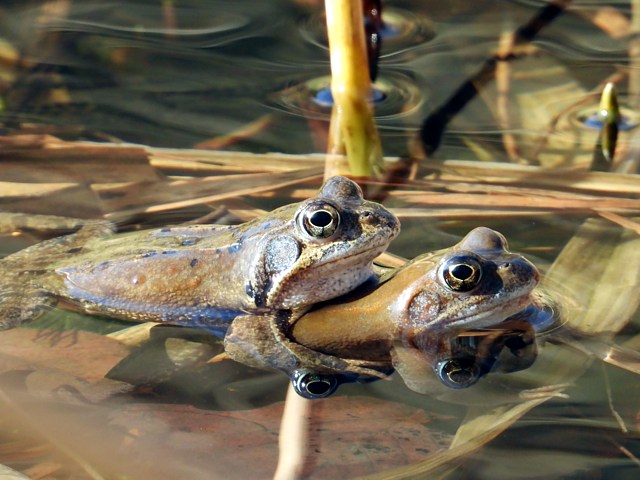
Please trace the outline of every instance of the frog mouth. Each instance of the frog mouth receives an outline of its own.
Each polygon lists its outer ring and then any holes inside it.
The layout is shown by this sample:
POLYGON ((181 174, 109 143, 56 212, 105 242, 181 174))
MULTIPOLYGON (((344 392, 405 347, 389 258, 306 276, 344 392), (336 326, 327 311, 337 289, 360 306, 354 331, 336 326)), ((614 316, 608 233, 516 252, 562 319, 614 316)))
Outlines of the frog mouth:
MULTIPOLYGON (((385 251, 387 246, 386 242, 375 248, 369 248, 346 255, 333 257, 327 260, 322 260, 317 263, 316 270, 324 270, 331 267, 333 265, 342 263, 348 265, 356 264, 368 259, 369 264, 363 265, 360 267, 363 271, 367 271, 370 273, 374 259, 385 251)), ((352 287, 356 288, 357 286, 352 287)))
POLYGON ((369 248, 359 252, 355 252, 348 256, 339 256, 330 260, 317 263, 313 270, 313 276, 324 278, 340 279, 335 283, 334 288, 330 289, 328 294, 319 294, 318 290, 321 283, 317 284, 307 278, 302 282, 305 286, 296 285, 296 274, 291 275, 290 272, 284 272, 279 279, 274 280, 267 293, 267 305, 281 305, 281 308, 293 308, 329 300, 347 293, 357 288, 373 275, 372 260, 386 249, 386 243, 374 249, 369 248), (341 265, 338 272, 332 272, 332 265, 341 265), (293 301, 286 297, 294 297, 293 301), (342 276, 341 272, 347 274, 342 276))
POLYGON ((462 329, 485 328, 493 326, 503 321, 519 312, 532 303, 533 299, 532 294, 533 287, 521 295, 514 298, 502 304, 494 305, 480 311, 473 312, 462 317, 458 316, 454 321, 441 320, 437 323, 443 324, 443 329, 462 329))
POLYGON ((326 262, 322 262, 322 264, 330 264, 338 262, 342 260, 358 259, 369 256, 372 260, 386 250, 387 244, 383 243, 373 248, 369 248, 359 251, 353 253, 342 257, 338 257, 330 260, 326 262))
POLYGON ((352 259, 357 259, 371 255, 372 260, 385 251, 390 243, 399 233, 399 228, 391 223, 383 227, 374 235, 370 237, 365 241, 353 241, 342 248, 338 248, 334 254, 326 259, 320 259, 317 265, 321 266, 352 259), (350 254, 344 254, 344 250, 350 251, 350 254))

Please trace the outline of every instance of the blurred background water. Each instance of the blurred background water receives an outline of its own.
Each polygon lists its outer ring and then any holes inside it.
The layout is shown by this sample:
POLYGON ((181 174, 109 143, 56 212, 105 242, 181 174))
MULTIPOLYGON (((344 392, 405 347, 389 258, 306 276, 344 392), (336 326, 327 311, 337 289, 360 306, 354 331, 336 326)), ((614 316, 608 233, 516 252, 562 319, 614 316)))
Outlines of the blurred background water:
MULTIPOLYGON (((303 153, 318 151, 307 124, 310 118, 326 119, 328 111, 315 103, 313 95, 330 74, 322 2, 275 1, 267 3, 240 0, 235 2, 213 1, 165 2, 172 7, 169 19, 162 2, 4 2, 0 18, 4 40, 20 53, 20 68, 7 68, 3 74, 5 117, 20 122, 40 122, 68 126, 74 125, 129 141, 158 146, 190 147, 209 138, 227 134, 265 115, 275 116, 270 128, 236 147, 245 151, 303 153)), ((424 118, 496 52, 501 32, 511 32, 528 21, 545 2, 456 1, 432 5, 422 2, 396 1, 383 3, 389 29, 383 33, 379 81, 386 96, 375 108, 387 156, 406 154, 406 142, 424 118)), ((566 86, 568 96, 591 90, 628 61, 628 37, 620 30, 618 39, 598 27, 593 19, 603 9, 603 2, 576 2, 570 11, 551 23, 535 40, 536 55, 524 55, 513 67, 527 84, 513 81, 513 97, 532 88, 540 91, 566 86)), ((499 142, 500 128, 490 116, 491 105, 475 100, 447 132, 439 155, 443 158, 465 158, 469 155, 462 139, 470 134, 491 144, 499 142)), ((619 16, 629 15, 628 4, 614 3, 619 16)), ((516 124, 512 128, 517 134, 522 127, 516 124)))

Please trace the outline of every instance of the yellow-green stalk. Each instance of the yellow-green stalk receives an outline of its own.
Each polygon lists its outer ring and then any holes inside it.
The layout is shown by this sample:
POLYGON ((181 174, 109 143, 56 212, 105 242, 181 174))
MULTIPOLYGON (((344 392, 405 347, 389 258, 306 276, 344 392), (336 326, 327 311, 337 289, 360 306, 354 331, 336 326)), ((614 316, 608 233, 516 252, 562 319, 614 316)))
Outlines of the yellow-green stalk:
POLYGON ((620 119, 620 113, 614 84, 610 82, 605 85, 602 93, 598 113, 599 118, 602 122, 601 138, 600 136, 602 152, 606 160, 610 163, 613 161, 617 142, 618 132, 618 123, 620 119))
MULTIPOLYGON (((374 119, 371 103, 371 86, 365 40, 362 2, 358 0, 325 0, 332 78, 331 88, 334 101, 329 140, 329 154, 346 154, 350 173, 354 176, 368 176, 382 172, 383 166, 381 145, 374 119)), ((331 174, 345 173, 335 169, 331 174)))

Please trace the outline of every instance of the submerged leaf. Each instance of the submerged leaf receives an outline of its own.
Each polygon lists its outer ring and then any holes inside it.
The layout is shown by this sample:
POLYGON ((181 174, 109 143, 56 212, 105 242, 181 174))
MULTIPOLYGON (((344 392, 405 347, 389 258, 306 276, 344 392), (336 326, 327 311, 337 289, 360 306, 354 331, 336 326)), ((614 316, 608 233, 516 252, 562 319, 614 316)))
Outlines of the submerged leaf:
POLYGON ((593 219, 584 223, 565 247, 546 275, 542 285, 554 298, 557 304, 564 306, 568 324, 585 334, 604 334, 618 332, 625 326, 637 309, 640 301, 640 236, 634 232, 620 228, 603 220, 593 219))

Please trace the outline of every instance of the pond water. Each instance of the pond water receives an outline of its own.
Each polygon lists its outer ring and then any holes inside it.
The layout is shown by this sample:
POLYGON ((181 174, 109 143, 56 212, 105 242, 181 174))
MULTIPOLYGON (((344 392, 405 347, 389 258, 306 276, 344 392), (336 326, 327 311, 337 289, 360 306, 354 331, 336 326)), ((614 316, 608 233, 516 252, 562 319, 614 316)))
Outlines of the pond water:
MULTIPOLYGON (((4 131, 45 132, 64 139, 136 143, 161 148, 189 149, 206 143, 233 152, 303 154, 324 152, 330 111, 323 93, 331 75, 321 1, 66 1, 3 2, 0 6, 0 74, 4 131)), ((195 330, 165 327, 152 330, 151 340, 136 350, 105 336, 131 324, 56 308, 29 327, 0 333, 0 462, 33 478, 271 478, 276 467, 279 424, 288 383, 285 376, 226 361, 206 362, 222 351, 219 342, 195 330)), ((600 131, 584 120, 596 113, 603 82, 615 80, 624 118, 616 159, 627 164, 637 158, 638 75, 633 12, 629 3, 584 1, 566 3, 566 10, 542 28, 533 41, 514 47, 509 61, 497 62, 496 79, 475 82, 478 92, 449 120, 436 151, 419 168, 420 185, 390 193, 384 202, 402 218, 402 232, 389 251, 407 258, 452 245, 479 224, 501 231, 512 247, 543 269, 550 265, 597 207, 637 217, 638 180, 631 176, 577 174, 589 168, 600 131)), ((365 385, 343 385, 334 397, 313 403, 309 417, 309 442, 303 478, 424 478, 525 479, 548 478, 637 478, 640 470, 638 432, 640 385, 637 375, 561 345, 545 344, 534 366, 527 371, 485 379, 469 389, 419 394, 408 389, 399 376, 365 385), (479 433, 496 428, 495 439, 481 448, 447 457, 445 453, 461 424, 473 431, 475 419, 479 433), (525 414, 502 434, 496 425, 511 414, 510 407, 532 401, 525 414), (556 386, 558 394, 536 404, 533 388, 556 386), (435 455, 447 459, 437 466, 425 464, 435 455)), ((377 83, 376 119, 386 157, 406 156, 422 125, 504 47, 508 34, 526 24, 548 4, 537 0, 384 1, 385 26, 377 83)), ((567 279, 571 291, 587 291, 604 278, 603 291, 638 271, 639 258, 623 249, 607 257, 615 247, 636 242, 612 222, 603 225, 572 263, 578 273, 567 279), (605 270, 588 270, 590 258, 605 270)), ((212 202, 118 218, 123 230, 190 221, 224 203, 234 209, 273 208, 316 188, 321 181, 314 176, 299 190, 302 177, 271 194, 246 194, 239 200, 212 202)), ((636 278, 593 307, 592 311, 621 313, 618 303, 636 305, 636 278)), ((638 351, 638 319, 633 310, 618 316, 616 343, 638 351)), ((69 205, 50 202, 43 211, 5 194, 0 209, 69 216, 69 205)), ((9 254, 45 236, 1 234, 0 254, 9 254)), ((164 167, 167 175, 199 175, 195 170, 164 167)), ((0 167, 0 184, 31 183, 4 176, 0 167)), ((619 362, 637 371, 638 361, 632 356, 619 362)))

